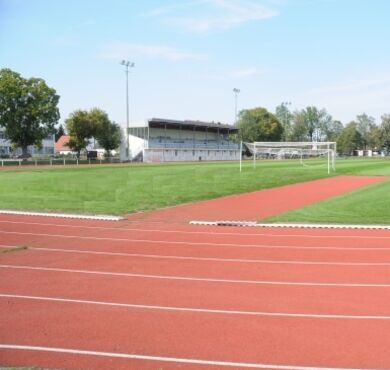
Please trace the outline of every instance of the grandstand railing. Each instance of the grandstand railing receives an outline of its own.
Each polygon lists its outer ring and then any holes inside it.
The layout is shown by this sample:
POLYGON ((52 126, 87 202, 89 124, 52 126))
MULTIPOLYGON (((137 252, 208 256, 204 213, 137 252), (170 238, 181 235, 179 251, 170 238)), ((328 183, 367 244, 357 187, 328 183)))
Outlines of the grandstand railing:
POLYGON ((192 140, 169 140, 150 139, 148 149, 161 148, 184 149, 190 150, 197 149, 204 149, 215 150, 220 149, 239 150, 239 144, 228 141, 204 140, 206 141, 192 140))

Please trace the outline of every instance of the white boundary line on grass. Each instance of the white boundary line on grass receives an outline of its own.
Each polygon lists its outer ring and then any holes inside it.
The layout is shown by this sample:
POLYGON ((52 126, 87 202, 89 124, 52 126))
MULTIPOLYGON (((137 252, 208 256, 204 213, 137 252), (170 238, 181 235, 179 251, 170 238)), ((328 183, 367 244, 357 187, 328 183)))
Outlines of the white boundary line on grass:
POLYGON ((284 223, 258 223, 254 221, 200 221, 195 220, 189 222, 193 225, 216 226, 231 226, 250 227, 273 228, 287 228, 310 229, 346 229, 369 230, 390 230, 390 225, 377 225, 343 224, 318 224, 284 223))
POLYGON ((170 280, 177 281, 204 282, 231 284, 267 285, 296 286, 307 286, 353 288, 390 288, 390 284, 382 283, 347 283, 317 282, 306 282, 284 281, 256 280, 251 280, 229 279, 186 276, 163 275, 141 274, 136 273, 116 272, 89 270, 84 270, 60 268, 20 265, 4 265, 0 265, 0 269, 30 270, 41 271, 60 272, 78 274, 84 274, 106 276, 123 277, 145 279, 170 280))
POLYGON ((0 294, 0 298, 42 301, 52 302, 69 303, 92 305, 105 306, 123 308, 149 310, 182 312, 231 315, 252 316, 277 317, 320 319, 338 319, 361 320, 390 320, 390 316, 374 315, 356 315, 334 314, 297 313, 279 312, 246 311, 240 310, 208 309, 206 308, 167 306, 136 304, 121 303, 75 299, 35 296, 8 294, 0 294))
POLYGON ((221 366, 227 367, 242 368, 270 369, 277 370, 374 370, 376 369, 349 368, 334 368, 315 366, 278 365, 253 363, 237 362, 214 360, 206 360, 190 358, 182 358, 159 356, 146 355, 96 351, 86 350, 70 349, 51 347, 8 344, 0 344, 0 349, 7 350, 19 350, 30 351, 47 352, 67 354, 77 355, 105 357, 126 359, 133 360, 138 360, 162 362, 198 365, 221 366))
POLYGON ((56 213, 36 212, 24 211, 8 210, 0 209, 0 214, 13 215, 33 216, 50 217, 58 218, 75 219, 93 220, 106 221, 116 221, 123 220, 123 217, 108 215, 86 215, 76 214, 56 213))

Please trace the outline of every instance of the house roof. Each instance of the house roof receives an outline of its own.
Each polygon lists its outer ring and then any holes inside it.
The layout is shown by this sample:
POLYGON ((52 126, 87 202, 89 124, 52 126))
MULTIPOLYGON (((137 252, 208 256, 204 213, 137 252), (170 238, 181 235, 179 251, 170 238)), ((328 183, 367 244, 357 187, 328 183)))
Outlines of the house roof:
POLYGON ((55 152, 68 151, 72 150, 68 147, 67 143, 68 144, 70 137, 69 135, 62 135, 55 144, 55 152))

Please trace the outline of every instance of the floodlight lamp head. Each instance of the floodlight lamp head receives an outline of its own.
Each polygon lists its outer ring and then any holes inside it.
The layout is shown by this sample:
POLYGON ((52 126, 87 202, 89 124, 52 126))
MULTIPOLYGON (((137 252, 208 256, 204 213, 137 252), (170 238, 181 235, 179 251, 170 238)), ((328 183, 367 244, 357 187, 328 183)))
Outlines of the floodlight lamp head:
POLYGON ((237 94, 240 93, 240 89, 237 88, 233 88, 233 92, 237 94))

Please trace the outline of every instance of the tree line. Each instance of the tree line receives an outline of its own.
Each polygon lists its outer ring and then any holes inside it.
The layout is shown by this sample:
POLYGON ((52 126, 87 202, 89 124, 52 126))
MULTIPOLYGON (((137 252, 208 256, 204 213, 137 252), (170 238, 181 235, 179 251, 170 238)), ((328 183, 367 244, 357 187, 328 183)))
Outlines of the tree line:
MULTIPOLYGON (((377 123, 374 118, 364 113, 358 115, 356 119, 346 124, 334 119, 326 110, 311 106, 291 112, 285 102, 277 106, 274 113, 268 111, 264 108, 245 109, 240 112, 236 125, 240 130, 237 139, 248 142, 261 141, 336 141, 339 154, 352 154, 354 150, 367 149, 390 152, 390 114, 382 115, 381 122, 377 123)), ((21 147, 25 156, 29 145, 36 145, 39 149, 42 145, 42 140, 50 135, 55 135, 58 139, 65 131, 62 125, 57 127, 60 116, 58 105, 60 97, 53 88, 49 87, 43 79, 37 78, 23 78, 20 74, 8 69, 0 69, 0 127, 4 128, 5 137, 16 147, 21 147)), ((68 145, 79 156, 82 150, 86 150, 91 138, 95 138, 100 146, 109 154, 113 150, 119 147, 121 139, 120 126, 116 123, 110 120, 106 112, 97 108, 89 110, 75 110, 65 121, 66 129, 70 137, 68 145)))
POLYGON ((356 119, 344 125, 342 122, 333 119, 331 115, 324 109, 320 109, 314 106, 309 106, 304 109, 298 110, 291 112, 285 102, 276 107, 275 112, 272 113, 261 107, 242 110, 239 115, 236 125, 240 130, 238 139, 246 142, 263 141, 333 141, 337 143, 337 149, 340 154, 350 155, 356 150, 390 151, 390 114, 386 114, 382 115, 380 124, 373 118, 364 113, 356 116, 356 119))
MULTIPOLYGON (((49 87, 43 79, 37 78, 24 78, 18 73, 6 68, 0 70, 0 127, 4 128, 5 138, 11 142, 14 148, 21 147, 23 156, 27 156, 28 146, 42 147, 42 141, 50 135, 55 135, 56 140, 65 133, 63 126, 57 126, 60 116, 58 105, 60 97, 53 88, 49 87)), ((111 151, 119 147, 121 140, 120 126, 109 119, 108 114, 101 109, 95 108, 88 111, 82 110, 75 110, 65 121, 67 131, 70 136, 68 146, 80 156, 81 151, 86 149, 91 138, 95 138, 100 146, 110 155, 111 151)))

